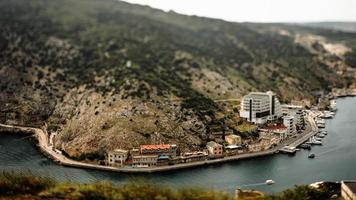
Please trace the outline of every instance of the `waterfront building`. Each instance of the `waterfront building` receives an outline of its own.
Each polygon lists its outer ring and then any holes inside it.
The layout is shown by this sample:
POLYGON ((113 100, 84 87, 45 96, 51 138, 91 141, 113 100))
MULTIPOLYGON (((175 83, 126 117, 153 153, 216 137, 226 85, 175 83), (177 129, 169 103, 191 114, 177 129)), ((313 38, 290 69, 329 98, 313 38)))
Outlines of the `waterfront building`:
POLYGON ((136 156, 132 156, 132 165, 135 167, 148 167, 157 166, 158 159, 158 155, 134 155, 136 156))
POLYGON ((130 156, 133 156, 140 155, 140 149, 136 148, 134 148, 130 150, 130 156))
POLYGON ((206 146, 208 150, 209 156, 215 158, 223 157, 223 149, 222 145, 219 144, 213 141, 209 141, 211 142, 208 142, 206 146))
POLYGON ((286 139, 288 135, 287 134, 287 128, 286 127, 282 128, 273 130, 273 132, 276 136, 277 134, 278 139, 278 143, 279 143, 286 139))
POLYGON ((108 164, 112 166, 123 166, 128 157, 128 151, 126 150, 119 149, 115 149, 115 150, 108 152, 108 164))
POLYGON ((302 127, 304 124, 304 120, 305 114, 303 112, 303 107, 299 105, 291 105, 283 104, 285 105, 281 105, 283 115, 286 116, 288 116, 289 115, 294 117, 294 124, 299 127, 302 127))
POLYGON ((247 119, 247 121, 257 124, 264 124, 268 121, 273 121, 281 117, 282 117, 282 113, 280 103, 278 99, 274 93, 270 91, 269 91, 265 93, 259 92, 252 92, 242 98, 241 104, 240 117, 247 119))
POLYGON ((266 136, 272 138, 276 138, 277 143, 279 143, 285 139, 286 139, 288 135, 287 134, 287 128, 282 124, 270 124, 260 129, 260 136, 266 136))
POLYGON ((157 145, 141 145, 140 148, 140 153, 143 154, 147 154, 164 155, 174 157, 176 156, 177 148, 178 147, 174 144, 161 144, 157 145))
POLYGON ((192 152, 184 153, 182 157, 181 156, 181 161, 184 163, 186 163, 205 160, 208 158, 208 154, 209 153, 200 151, 198 152, 192 152))
POLYGON ((241 153, 243 153, 243 148, 242 146, 234 145, 227 145, 229 146, 225 146, 225 155, 227 156, 231 156, 241 153))
POLYGON ((291 116, 287 115, 289 116, 284 116, 283 119, 283 124, 286 128, 286 135, 289 136, 290 136, 294 134, 296 130, 294 121, 294 117, 292 116, 291 116))
POLYGON ((228 144, 229 145, 241 145, 242 141, 241 140, 241 136, 230 134, 232 135, 227 135, 225 136, 225 140, 228 144))
POLYGON ((356 200, 356 181, 342 181, 341 184, 341 195, 344 200, 356 200))

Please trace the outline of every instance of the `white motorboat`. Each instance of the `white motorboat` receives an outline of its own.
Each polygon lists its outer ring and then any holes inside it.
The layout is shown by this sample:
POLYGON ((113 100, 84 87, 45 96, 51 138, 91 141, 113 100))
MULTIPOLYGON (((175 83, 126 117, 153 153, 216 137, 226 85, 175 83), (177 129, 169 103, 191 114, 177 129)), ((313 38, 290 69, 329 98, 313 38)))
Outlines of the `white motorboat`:
POLYGON ((275 183, 275 181, 274 181, 270 179, 271 180, 266 180, 266 182, 265 182, 267 185, 271 185, 275 183))
POLYGON ((318 128, 325 128, 325 124, 321 124, 319 123, 317 124, 318 128))
POLYGON ((310 144, 313 145, 322 145, 321 138, 313 137, 312 136, 309 140, 310 144))

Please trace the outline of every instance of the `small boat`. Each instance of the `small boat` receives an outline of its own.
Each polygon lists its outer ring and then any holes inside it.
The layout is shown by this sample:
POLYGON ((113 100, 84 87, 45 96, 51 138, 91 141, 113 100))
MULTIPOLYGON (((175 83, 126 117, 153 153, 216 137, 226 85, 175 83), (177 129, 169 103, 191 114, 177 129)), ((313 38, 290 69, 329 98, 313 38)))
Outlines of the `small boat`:
POLYGON ((318 123, 318 125, 317 123, 318 128, 325 128, 325 124, 318 123))
POLYGON ((266 182, 265 182, 267 185, 271 185, 275 183, 275 181, 274 181, 270 179, 271 180, 266 180, 266 182))
POLYGON ((317 135, 317 137, 322 138, 326 137, 325 136, 325 135, 321 133, 317 135))
POLYGON ((311 145, 322 145, 321 138, 315 137, 314 136, 310 138, 309 141, 311 145))
POLYGON ((312 144, 317 145, 322 145, 322 142, 320 141, 313 141, 312 144))
POLYGON ((308 155, 308 158, 315 158, 315 154, 313 153, 312 153, 308 155))
POLYGON ((310 150, 311 149, 311 145, 306 143, 304 144, 299 145, 299 147, 303 149, 307 149, 310 150))
POLYGON ((335 113, 333 112, 328 111, 324 111, 323 115, 321 115, 321 118, 326 119, 330 119, 334 117, 335 113))
POLYGON ((327 131, 323 130, 318 132, 321 134, 327 135, 328 134, 327 131))

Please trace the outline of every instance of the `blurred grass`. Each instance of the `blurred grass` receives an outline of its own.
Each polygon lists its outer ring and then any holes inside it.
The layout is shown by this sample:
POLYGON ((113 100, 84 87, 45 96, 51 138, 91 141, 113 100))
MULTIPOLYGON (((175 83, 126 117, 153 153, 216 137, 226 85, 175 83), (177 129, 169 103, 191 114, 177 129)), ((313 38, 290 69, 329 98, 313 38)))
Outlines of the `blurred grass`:
MULTIPOLYGON (((121 185, 115 185, 109 182, 104 181, 92 184, 60 183, 47 178, 40 177, 29 174, 21 174, 2 172, 0 175, 0 199, 54 199, 93 200, 144 200, 231 200, 236 198, 232 195, 219 191, 206 189, 195 187, 189 187, 177 189, 173 189, 164 185, 154 183, 150 183, 144 180, 133 180, 129 183, 121 185)), ((329 199, 341 185, 336 183, 331 183, 319 189, 314 189, 306 185, 298 186, 284 191, 278 194, 262 196, 254 192, 245 191, 244 195, 241 196, 240 200, 252 199, 265 200, 304 200, 308 199, 317 200, 322 200, 329 199)))

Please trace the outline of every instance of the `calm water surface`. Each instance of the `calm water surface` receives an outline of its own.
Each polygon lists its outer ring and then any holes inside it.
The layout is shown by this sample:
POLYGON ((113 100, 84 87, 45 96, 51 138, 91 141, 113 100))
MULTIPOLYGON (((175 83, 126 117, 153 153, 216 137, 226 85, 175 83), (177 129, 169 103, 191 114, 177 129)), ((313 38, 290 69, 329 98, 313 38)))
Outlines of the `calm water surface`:
POLYGON ((306 184, 318 181, 335 181, 343 179, 356 179, 356 98, 346 98, 337 100, 338 106, 338 112, 334 119, 326 120, 326 126, 329 134, 323 140, 323 146, 314 146, 311 151, 316 154, 316 159, 307 159, 309 151, 305 150, 298 152, 295 156, 283 155, 280 154, 271 156, 216 165, 179 171, 145 175, 133 175, 93 170, 89 170, 66 167, 58 165, 49 160, 37 151, 34 142, 23 136, 17 135, 0 135, 0 171, 31 172, 32 174, 50 177, 60 181, 67 181, 85 183, 91 183, 103 180, 109 180, 118 184, 124 183, 134 179, 143 178, 156 183, 180 187, 198 186, 208 188, 220 189, 228 192, 232 192, 236 186, 248 187, 267 192, 273 193, 300 184, 306 184), (269 179, 276 180, 276 184, 267 186, 258 183, 262 183, 269 179))

